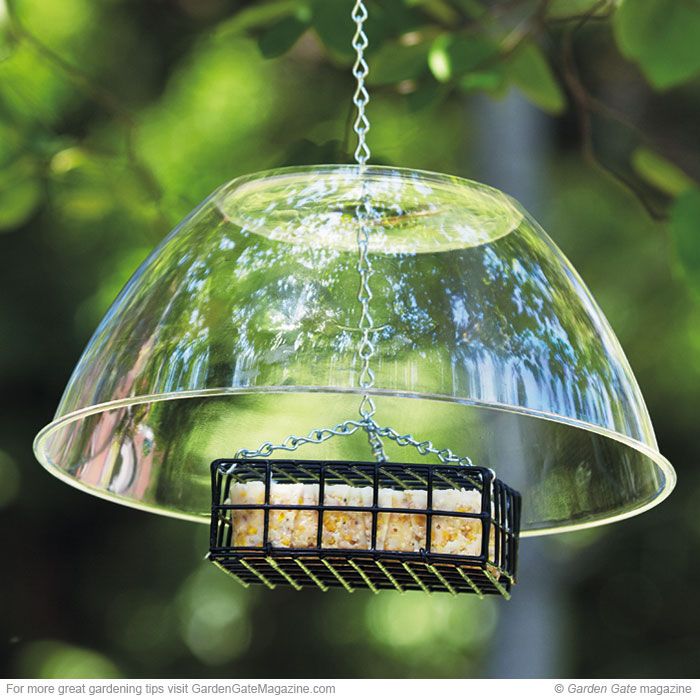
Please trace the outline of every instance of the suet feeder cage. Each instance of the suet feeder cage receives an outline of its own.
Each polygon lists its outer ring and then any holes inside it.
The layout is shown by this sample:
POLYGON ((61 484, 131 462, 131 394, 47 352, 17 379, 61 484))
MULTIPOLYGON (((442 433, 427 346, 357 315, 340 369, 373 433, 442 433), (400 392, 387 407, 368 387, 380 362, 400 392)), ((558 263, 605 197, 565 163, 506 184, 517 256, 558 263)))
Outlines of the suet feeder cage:
POLYGON ((496 478, 490 469, 429 464, 246 460, 223 460, 212 463, 213 502, 210 559, 245 584, 262 583, 271 589, 280 584, 300 589, 307 585, 320 588, 341 587, 351 592, 356 588, 408 590, 459 592, 509 595, 516 567, 520 496, 496 478))

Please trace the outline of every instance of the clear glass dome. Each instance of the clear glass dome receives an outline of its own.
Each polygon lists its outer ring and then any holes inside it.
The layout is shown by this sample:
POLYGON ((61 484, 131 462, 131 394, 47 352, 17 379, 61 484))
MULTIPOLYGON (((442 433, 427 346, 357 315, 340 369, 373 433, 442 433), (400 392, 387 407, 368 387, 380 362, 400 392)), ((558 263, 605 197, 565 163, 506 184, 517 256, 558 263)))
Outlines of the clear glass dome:
MULTIPOLYGON (((207 520, 210 503, 209 462, 258 445, 358 417, 359 400, 357 351, 359 314, 355 211, 364 191, 372 200, 370 251, 377 352, 373 362, 378 423, 435 443, 488 467, 523 494, 523 534, 536 534, 601 524, 638 513, 661 501, 675 485, 673 467, 659 454, 647 409, 623 351, 598 306, 566 258, 519 204, 498 190, 455 177, 381 167, 319 166, 272 171, 237 179, 219 188, 166 238, 128 282, 91 339, 67 387, 54 421, 40 432, 35 443, 36 456, 50 471, 77 487, 132 506, 196 520, 207 520)), ((298 459, 372 459, 362 432, 298 450, 298 459)), ((422 461, 418 454, 389 442, 386 449, 393 460, 422 461)))

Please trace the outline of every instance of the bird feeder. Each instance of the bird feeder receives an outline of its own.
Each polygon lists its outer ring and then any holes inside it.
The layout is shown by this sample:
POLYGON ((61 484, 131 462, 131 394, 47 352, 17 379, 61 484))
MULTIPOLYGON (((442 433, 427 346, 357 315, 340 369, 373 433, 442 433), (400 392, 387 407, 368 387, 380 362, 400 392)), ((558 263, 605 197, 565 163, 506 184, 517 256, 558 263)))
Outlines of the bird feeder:
MULTIPOLYGON (((92 337, 69 382, 54 420, 35 438, 36 457, 49 471, 72 485, 108 500, 162 514, 211 524, 210 559, 246 584, 439 591, 508 595, 516 575, 518 538, 595 526, 635 515, 659 503, 675 486, 674 470, 659 452, 643 397, 614 332, 577 273, 554 243, 517 202, 496 189, 456 177, 406 169, 370 166, 361 150, 357 164, 288 168, 238 178, 220 187, 165 238, 127 283, 92 337)), ((365 149, 364 103, 360 92, 356 130, 365 149)))

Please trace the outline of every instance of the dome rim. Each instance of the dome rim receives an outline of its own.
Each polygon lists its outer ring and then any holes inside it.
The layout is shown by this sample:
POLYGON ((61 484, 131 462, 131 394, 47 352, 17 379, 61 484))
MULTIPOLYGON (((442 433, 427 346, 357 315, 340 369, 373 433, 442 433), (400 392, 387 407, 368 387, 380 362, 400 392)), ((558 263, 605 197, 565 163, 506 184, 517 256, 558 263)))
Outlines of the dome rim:
POLYGON ((321 164, 306 166, 289 166, 242 175, 223 184, 212 193, 208 199, 224 221, 233 223, 245 230, 269 239, 298 245, 306 243, 339 251, 356 251, 356 230, 342 219, 342 211, 336 207, 353 201, 352 192, 359 198, 366 182, 372 188, 371 197, 376 207, 375 233, 382 233, 380 237, 370 236, 369 252, 381 255, 435 253, 477 247, 490 244, 514 231, 529 215, 520 203, 502 190, 487 184, 455 175, 425 170, 378 165, 321 164), (319 182, 328 188, 321 195, 337 219, 330 228, 333 233, 328 240, 318 240, 316 229, 309 238, 304 236, 305 226, 298 226, 306 206, 297 202, 291 211, 281 211, 269 221, 259 221, 257 215, 260 204, 255 198, 271 196, 277 201, 288 187, 314 190, 319 182), (415 231, 384 233, 380 211, 384 208, 386 217, 413 219, 393 209, 394 187, 414 192, 416 202, 422 202, 421 215, 434 220, 433 234, 424 240, 415 231), (431 207, 432 198, 426 193, 442 191, 439 201, 449 193, 456 204, 452 207, 431 207), (251 197, 256 204, 249 210, 251 197))
POLYGON ((429 170, 398 166, 371 164, 360 165, 353 163, 344 164, 340 163, 324 163, 309 165, 293 165, 276 168, 269 168, 237 176, 223 183, 212 192, 210 197, 216 199, 219 194, 233 187, 282 175, 317 173, 343 173, 360 175, 365 173, 383 175, 395 174, 404 177, 413 174, 429 181, 443 183, 457 183, 506 196, 511 201, 520 207, 519 203, 513 197, 496 187, 483 182, 457 175, 429 170))
POLYGON ((639 452, 651 460, 664 478, 664 486, 652 499, 628 511, 599 519, 560 526, 539 528, 521 531, 521 537, 531 537, 552 534, 560 534, 604 525, 634 517, 658 505, 668 498, 677 485, 677 475, 675 469, 668 459, 661 454, 656 445, 652 446, 628 436, 582 420, 522 406, 423 392, 403 392, 375 388, 369 391, 355 388, 285 385, 260 387, 221 387, 137 396, 88 406, 55 418, 39 430, 33 442, 33 452, 42 467, 54 476, 75 488, 108 501, 152 513, 200 523, 209 523, 209 516, 200 516, 156 506, 147 505, 142 502, 112 495, 107 491, 90 486, 71 476, 47 459, 44 444, 47 438, 65 426, 88 417, 120 408, 164 401, 248 394, 280 394, 299 393, 328 394, 354 394, 360 396, 368 392, 377 397, 386 396, 457 403, 482 409, 509 413, 548 421, 594 433, 622 444, 639 452))

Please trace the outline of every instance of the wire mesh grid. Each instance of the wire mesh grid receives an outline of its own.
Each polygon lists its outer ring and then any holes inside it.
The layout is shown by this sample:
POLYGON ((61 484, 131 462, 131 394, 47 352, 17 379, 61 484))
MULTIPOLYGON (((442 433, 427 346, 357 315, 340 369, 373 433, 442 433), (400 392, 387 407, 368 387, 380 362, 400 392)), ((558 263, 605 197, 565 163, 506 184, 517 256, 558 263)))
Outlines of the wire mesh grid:
POLYGON ((516 574, 521 495, 496 478, 490 468, 449 465, 252 459, 216 460, 212 465, 212 498, 210 560, 244 585, 261 584, 271 589, 280 586, 327 589, 341 587, 351 592, 357 589, 437 592, 509 595, 516 574))

